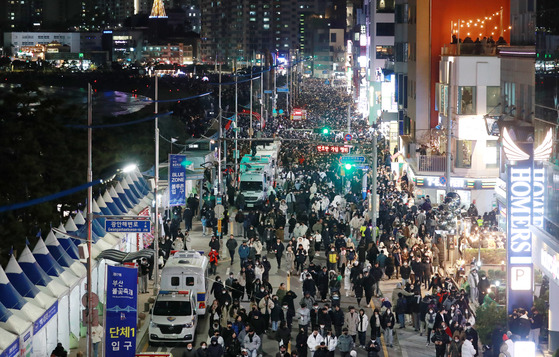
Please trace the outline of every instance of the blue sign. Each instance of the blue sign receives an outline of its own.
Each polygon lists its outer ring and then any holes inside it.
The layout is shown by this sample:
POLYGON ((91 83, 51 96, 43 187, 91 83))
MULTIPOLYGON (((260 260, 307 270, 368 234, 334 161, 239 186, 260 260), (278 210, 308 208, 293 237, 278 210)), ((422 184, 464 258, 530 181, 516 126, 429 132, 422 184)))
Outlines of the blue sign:
POLYGON ((264 90, 264 92, 263 90, 264 94, 271 94, 274 92, 271 90, 264 90))
POLYGON ((180 155, 172 154, 169 158, 170 165, 169 174, 169 206, 180 206, 186 204, 186 177, 185 179, 186 171, 186 155, 180 155))
POLYGON ((324 84, 329 85, 330 83, 331 82, 327 79, 328 80, 325 80, 324 84))
POLYGON ((14 342, 0 354, 0 357, 14 357, 19 356, 20 351, 19 350, 19 338, 16 338, 14 342))
POLYGON ((363 156, 349 155, 344 156, 340 157, 339 162, 342 164, 355 164, 364 163, 365 161, 365 157, 363 156))
POLYGON ((43 327, 57 314, 58 310, 58 302, 55 302, 34 324, 33 329, 34 335, 38 333, 41 329, 43 327))
POLYGON ((277 87, 277 92, 283 93, 287 93, 289 92, 289 88, 285 87, 281 88, 282 87, 278 88, 277 87))
POLYGON ((352 136, 352 135, 348 133, 349 134, 346 134, 344 138, 345 138, 346 141, 351 141, 353 137, 352 136))
POLYGON ((105 229, 107 232, 128 233, 151 233, 151 222, 148 220, 111 220, 107 219, 105 222, 105 229))
POLYGON ((446 177, 445 176, 441 176, 439 179, 440 184, 442 185, 446 185, 447 181, 446 177))
POLYGON ((105 343, 105 357, 134 357, 136 352, 137 296, 137 268, 107 266, 107 285, 105 334, 106 338, 105 343))

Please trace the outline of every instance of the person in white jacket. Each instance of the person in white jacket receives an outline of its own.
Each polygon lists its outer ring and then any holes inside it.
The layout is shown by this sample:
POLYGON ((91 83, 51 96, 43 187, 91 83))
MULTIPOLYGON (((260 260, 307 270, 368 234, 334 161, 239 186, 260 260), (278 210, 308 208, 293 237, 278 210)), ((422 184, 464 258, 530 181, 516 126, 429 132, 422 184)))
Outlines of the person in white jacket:
POLYGON ((324 341, 328 351, 328 356, 330 357, 334 357, 335 352, 337 345, 337 337, 333 334, 331 330, 329 330, 324 338, 324 341))
POLYGON ((316 350, 324 340, 322 336, 318 333, 318 329, 315 328, 312 333, 308 338, 307 340, 307 344, 311 353, 311 357, 313 357, 316 350))
POLYGON ((369 323, 369 319, 367 315, 365 314, 365 310, 360 308, 358 316, 357 329, 359 339, 359 343, 361 348, 365 348, 366 342, 367 344, 366 337, 367 330, 369 323))
POLYGON ((467 339, 463 342, 461 350, 462 356, 463 357, 474 357, 476 353, 476 351, 472 344, 471 340, 467 339))

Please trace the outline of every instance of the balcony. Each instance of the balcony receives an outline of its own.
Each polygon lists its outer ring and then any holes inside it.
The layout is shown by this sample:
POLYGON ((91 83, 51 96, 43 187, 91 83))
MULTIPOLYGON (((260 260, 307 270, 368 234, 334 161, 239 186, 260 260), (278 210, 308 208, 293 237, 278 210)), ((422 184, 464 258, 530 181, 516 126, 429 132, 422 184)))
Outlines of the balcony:
POLYGON ((483 43, 460 43, 458 44, 445 44, 441 49, 441 55, 446 56, 470 55, 477 56, 496 56, 497 52, 497 45, 489 43, 481 44, 483 43))
POLYGON ((414 155, 408 161, 416 170, 416 172, 430 172, 445 173, 447 160, 446 156, 440 155, 420 155, 416 153, 414 158, 414 155))

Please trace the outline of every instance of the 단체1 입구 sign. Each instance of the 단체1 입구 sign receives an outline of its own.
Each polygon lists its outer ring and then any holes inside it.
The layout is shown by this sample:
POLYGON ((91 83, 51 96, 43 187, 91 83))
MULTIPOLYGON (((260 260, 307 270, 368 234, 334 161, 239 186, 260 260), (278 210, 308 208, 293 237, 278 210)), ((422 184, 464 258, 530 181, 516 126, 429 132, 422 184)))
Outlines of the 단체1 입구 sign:
POLYGON ((106 299, 105 342, 105 357, 134 357, 136 352, 137 297, 137 268, 111 266, 107 266, 107 295, 106 299))

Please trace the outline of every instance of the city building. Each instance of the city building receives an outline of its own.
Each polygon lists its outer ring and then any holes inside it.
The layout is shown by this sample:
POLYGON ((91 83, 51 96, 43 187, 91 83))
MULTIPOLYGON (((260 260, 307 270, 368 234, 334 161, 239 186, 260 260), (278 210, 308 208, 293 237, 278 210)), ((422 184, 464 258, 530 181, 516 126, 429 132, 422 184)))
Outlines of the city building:
POLYGON ((4 46, 10 54, 16 56, 20 51, 21 53, 23 47, 46 45, 53 43, 57 43, 64 46, 68 46, 69 52, 74 53, 81 53, 81 48, 82 34, 79 32, 6 32, 4 35, 4 46))
POLYGON ((166 43, 168 44, 157 45, 151 44, 143 46, 142 51, 142 62, 148 62, 185 65, 193 63, 193 49, 191 45, 185 45, 182 43, 174 44, 166 43))
POLYGON ((311 34, 308 30, 309 18, 319 14, 325 17, 324 13, 328 2, 315 0, 293 1, 265 0, 239 0, 221 1, 201 0, 201 8, 202 26, 201 31, 202 61, 212 63, 242 63, 246 64, 256 57, 256 53, 277 53, 278 57, 286 57, 298 50, 307 55, 311 34))

